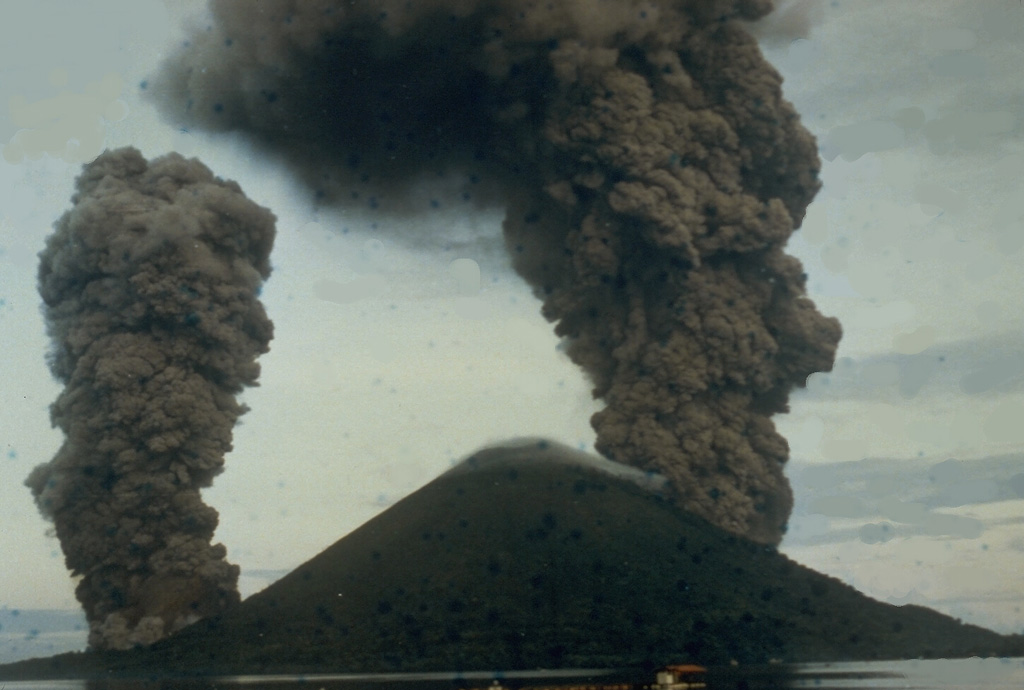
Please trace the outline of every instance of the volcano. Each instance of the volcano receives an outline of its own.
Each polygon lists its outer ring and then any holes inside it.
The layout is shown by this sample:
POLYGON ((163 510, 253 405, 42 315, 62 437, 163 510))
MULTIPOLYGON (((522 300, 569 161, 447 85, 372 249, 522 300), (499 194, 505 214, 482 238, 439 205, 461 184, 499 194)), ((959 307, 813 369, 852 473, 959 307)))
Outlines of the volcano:
POLYGON ((660 478, 543 440, 529 440, 481 450, 343 538, 272 585, 219 616, 202 621, 150 647, 123 652, 81 653, 13 664, 0 671, 0 677, 84 676, 111 673, 128 675, 447 671, 481 669, 646 668, 683 660, 706 664, 821 661, 1023 655, 1024 641, 1020 636, 1004 636, 914 605, 895 606, 875 601, 837 580, 803 567, 770 547, 742 539, 680 509, 660 491, 660 478))

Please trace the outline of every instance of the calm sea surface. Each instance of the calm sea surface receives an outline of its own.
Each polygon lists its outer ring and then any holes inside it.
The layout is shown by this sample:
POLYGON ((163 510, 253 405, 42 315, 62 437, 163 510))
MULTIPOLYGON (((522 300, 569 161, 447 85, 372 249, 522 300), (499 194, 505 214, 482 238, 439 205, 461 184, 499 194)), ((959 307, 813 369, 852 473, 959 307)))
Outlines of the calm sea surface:
MULTIPOLYGON (((739 689, 750 690, 774 688, 816 688, 822 690, 835 690, 849 688, 882 688, 1016 690, 1024 689, 1024 658, 1007 659, 931 660, 927 661, 819 664, 738 668, 711 668, 706 676, 707 690, 739 689)), ((460 688, 490 688, 496 683, 507 688, 543 687, 557 683, 583 685, 610 682, 612 676, 601 670, 582 670, 575 672, 507 672, 347 675, 275 676, 245 676, 204 679, 141 681, 16 681, 0 682, 0 690, 240 690, 449 690, 460 688)))

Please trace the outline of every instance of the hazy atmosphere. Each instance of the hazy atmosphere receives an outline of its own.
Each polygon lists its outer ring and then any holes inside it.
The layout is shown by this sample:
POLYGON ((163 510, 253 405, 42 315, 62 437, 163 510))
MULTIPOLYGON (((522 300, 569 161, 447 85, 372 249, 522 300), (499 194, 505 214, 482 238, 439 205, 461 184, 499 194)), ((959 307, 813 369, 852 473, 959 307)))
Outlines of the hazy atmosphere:
MULTIPOLYGON (((578 343, 566 352, 506 249, 500 208, 489 181, 448 177, 392 195, 351 195, 344 179, 306 185, 324 171, 306 167, 305 183, 294 171, 296 153, 267 152, 236 134, 215 134, 165 118, 154 104, 160 62, 205 33, 204 3, 99 2, 85 10, 73 3, 47 2, 4 11, 0 185, 0 336, 3 340, 0 493, 4 524, 0 550, 9 565, 0 577, 0 660, 78 647, 85 643, 84 620, 50 613, 43 624, 25 625, 41 609, 79 609, 59 546, 24 483, 33 468, 52 459, 63 443, 47 409, 62 391, 47 366, 48 339, 37 286, 38 258, 59 217, 70 209, 75 176, 104 149, 134 145, 148 159, 173 151, 198 158, 218 177, 236 181, 247 198, 278 216, 270 276, 258 296, 275 327, 269 353, 261 355, 259 386, 240 394, 245 406, 224 470, 201 499, 221 513, 215 537, 239 569, 242 596, 258 590, 483 444, 513 436, 543 436, 628 460, 630 452, 614 429, 616 414, 630 398, 587 343, 605 337, 565 327, 578 343), (592 430, 589 417, 605 405, 590 396, 595 384, 610 406, 592 430)), ((772 418, 789 445, 793 508, 780 549, 804 564, 842 579, 882 601, 918 603, 1003 632, 1024 630, 1016 573, 1024 569, 1024 355, 1020 250, 1024 243, 1022 118, 1023 11, 1015 0, 985 2, 782 2, 775 14, 751 27, 767 59, 784 76, 783 92, 819 143, 822 187, 785 249, 803 262, 807 292, 821 313, 843 323, 834 372, 813 375, 790 398, 791 413, 772 418)), ((773 543, 789 511, 785 482, 737 496, 734 529, 773 543), (783 516, 758 527, 750 515, 783 516)), ((545 313, 563 320, 605 298, 558 284, 545 313)), ((822 367, 839 331, 824 331, 818 359, 789 373, 793 383, 822 367)), ((562 273, 542 262, 532 269, 516 264, 540 289, 562 273)), ((528 218, 539 202, 528 188, 511 203, 528 218)), ((778 374, 754 368, 750 379, 773 382, 778 374)))

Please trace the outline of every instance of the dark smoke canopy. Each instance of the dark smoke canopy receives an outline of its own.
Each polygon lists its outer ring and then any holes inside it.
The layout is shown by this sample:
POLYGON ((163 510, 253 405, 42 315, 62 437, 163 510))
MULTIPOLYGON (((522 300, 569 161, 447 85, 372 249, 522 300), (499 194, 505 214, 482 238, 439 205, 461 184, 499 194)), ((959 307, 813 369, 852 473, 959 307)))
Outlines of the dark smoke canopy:
POLYGON ((416 212, 415 183, 441 175, 464 174, 466 196, 499 197, 508 208, 504 230, 515 268, 534 289, 572 357, 588 373, 607 407, 593 417, 599 452, 612 459, 666 475, 682 505, 728 530, 767 543, 779 543, 793 503, 783 468, 789 450, 770 418, 788 409, 788 392, 815 371, 830 370, 841 331, 837 320, 822 317, 807 298, 801 265, 782 250, 819 186, 816 144, 781 94, 781 81, 738 20, 756 20, 772 9, 767 0, 586 0, 551 2, 499 0, 239 2, 213 0, 213 23, 198 30, 149 87, 168 116, 185 125, 247 132, 263 149, 285 157, 321 199, 416 212))
POLYGON ((225 547, 211 544, 217 512, 202 502, 200 493, 222 469, 235 422, 245 409, 234 397, 259 377, 258 355, 267 352, 273 329, 256 294, 270 271, 269 256, 274 236, 274 215, 248 200, 237 184, 216 178, 200 161, 171 154, 148 163, 136 149, 129 148, 106 152, 86 167, 78 179, 73 209, 60 218, 40 255, 39 288, 53 346, 49 366, 66 387, 51 408, 52 422, 66 434, 65 442, 51 462, 38 466, 27 480, 44 515, 53 520, 70 571, 81 579, 75 591, 90 621, 90 647, 122 648, 151 642, 176 629, 237 602, 238 567, 227 562, 225 547))

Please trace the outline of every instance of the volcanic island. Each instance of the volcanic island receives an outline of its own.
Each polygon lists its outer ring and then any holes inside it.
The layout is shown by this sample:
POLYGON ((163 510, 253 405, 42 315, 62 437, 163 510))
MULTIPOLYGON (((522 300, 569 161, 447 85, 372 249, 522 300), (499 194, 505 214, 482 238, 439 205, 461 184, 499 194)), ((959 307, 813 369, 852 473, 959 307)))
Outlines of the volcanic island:
POLYGON ((682 661, 713 665, 1024 655, 1024 637, 991 632, 916 605, 896 606, 875 601, 838 580, 797 564, 771 547, 733 535, 674 505, 656 476, 545 440, 531 438, 481 450, 403 499, 270 586, 218 616, 205 619, 153 645, 125 651, 78 652, 0 666, 2 679, 218 675, 349 673, 595 668, 647 670, 682 661))

